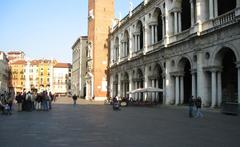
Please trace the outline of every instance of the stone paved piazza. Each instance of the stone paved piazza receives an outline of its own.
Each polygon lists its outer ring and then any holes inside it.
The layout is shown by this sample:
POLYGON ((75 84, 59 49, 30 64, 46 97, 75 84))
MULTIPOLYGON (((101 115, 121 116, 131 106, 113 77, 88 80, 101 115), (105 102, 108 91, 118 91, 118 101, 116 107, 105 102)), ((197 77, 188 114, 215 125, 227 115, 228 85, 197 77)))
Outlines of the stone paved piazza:
POLYGON ((49 112, 14 112, 12 116, 6 116, 0 115, 0 147, 87 147, 111 147, 115 146, 120 147, 179 147, 239 147, 240 125, 240 116, 223 115, 216 110, 203 110, 204 118, 196 119, 192 119, 188 118, 188 112, 186 107, 165 106, 147 107, 130 107, 122 108, 121 111, 113 111, 111 106, 93 102, 87 102, 83 100, 79 100, 76 106, 71 105, 71 99, 66 99, 58 100, 58 104, 53 104, 53 110, 49 112))

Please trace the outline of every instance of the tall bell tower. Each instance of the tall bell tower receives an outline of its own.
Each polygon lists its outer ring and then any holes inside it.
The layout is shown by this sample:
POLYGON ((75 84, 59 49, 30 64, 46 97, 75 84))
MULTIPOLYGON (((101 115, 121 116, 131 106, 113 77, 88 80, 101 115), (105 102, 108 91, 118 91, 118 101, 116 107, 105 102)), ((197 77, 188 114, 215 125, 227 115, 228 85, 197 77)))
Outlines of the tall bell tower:
POLYGON ((88 0, 88 63, 87 61, 88 70, 86 76, 86 99, 90 99, 94 97, 96 101, 97 100, 103 100, 106 98, 107 94, 107 75, 108 55, 108 37, 113 17, 114 19, 114 0, 88 0))

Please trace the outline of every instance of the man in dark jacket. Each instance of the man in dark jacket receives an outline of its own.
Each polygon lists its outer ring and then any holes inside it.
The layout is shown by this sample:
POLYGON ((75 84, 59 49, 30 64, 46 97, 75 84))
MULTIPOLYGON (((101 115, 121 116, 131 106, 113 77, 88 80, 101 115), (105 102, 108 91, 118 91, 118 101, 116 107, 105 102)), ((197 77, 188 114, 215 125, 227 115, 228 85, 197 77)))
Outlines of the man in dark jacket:
POLYGON ((22 111, 22 102, 23 100, 20 92, 18 92, 15 99, 16 99, 17 103, 17 109, 19 112, 22 111))
POLYGON ((77 97, 75 93, 72 98, 73 98, 74 103, 73 103, 75 107, 77 99, 77 97))
POLYGON ((195 115, 196 118, 201 117, 203 117, 203 115, 201 111, 200 111, 202 104, 202 102, 201 97, 197 97, 196 102, 196 110, 197 108, 196 113, 196 117, 195 115))
POLYGON ((194 104, 193 97, 192 95, 191 98, 189 100, 189 117, 192 118, 193 116, 193 108, 194 104))

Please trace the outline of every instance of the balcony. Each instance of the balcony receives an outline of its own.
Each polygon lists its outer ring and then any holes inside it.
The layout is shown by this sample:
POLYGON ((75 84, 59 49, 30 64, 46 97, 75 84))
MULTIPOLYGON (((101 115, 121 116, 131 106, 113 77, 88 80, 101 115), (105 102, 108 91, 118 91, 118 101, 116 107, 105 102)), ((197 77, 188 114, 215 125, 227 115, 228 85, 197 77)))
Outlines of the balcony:
POLYGON ((240 19, 240 8, 237 8, 224 14, 219 16, 218 17, 207 21, 202 24, 202 30, 205 31, 210 29, 214 29, 213 30, 221 28, 232 24, 236 22, 237 22, 238 19, 240 19))

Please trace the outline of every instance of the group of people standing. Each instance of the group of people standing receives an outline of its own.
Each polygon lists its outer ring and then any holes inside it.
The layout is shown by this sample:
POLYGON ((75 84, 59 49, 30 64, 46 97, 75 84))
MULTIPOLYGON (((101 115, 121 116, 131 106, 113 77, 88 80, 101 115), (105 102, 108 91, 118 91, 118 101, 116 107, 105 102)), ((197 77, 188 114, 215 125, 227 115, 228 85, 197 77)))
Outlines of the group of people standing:
POLYGON ((190 118, 194 117, 198 118, 199 117, 203 117, 203 115, 201 111, 202 103, 201 97, 194 98, 193 95, 189 100, 189 116, 190 118))
POLYGON ((40 93, 32 92, 28 91, 28 92, 17 93, 15 100, 17 101, 17 111, 27 111, 40 110, 47 111, 51 109, 52 108, 51 104, 54 99, 55 101, 55 99, 54 95, 50 92, 44 91, 40 93))
POLYGON ((4 92, 0 94, 0 110, 2 113, 3 114, 9 114, 7 115, 11 114, 13 101, 13 96, 12 98, 11 93, 4 91, 4 92))

